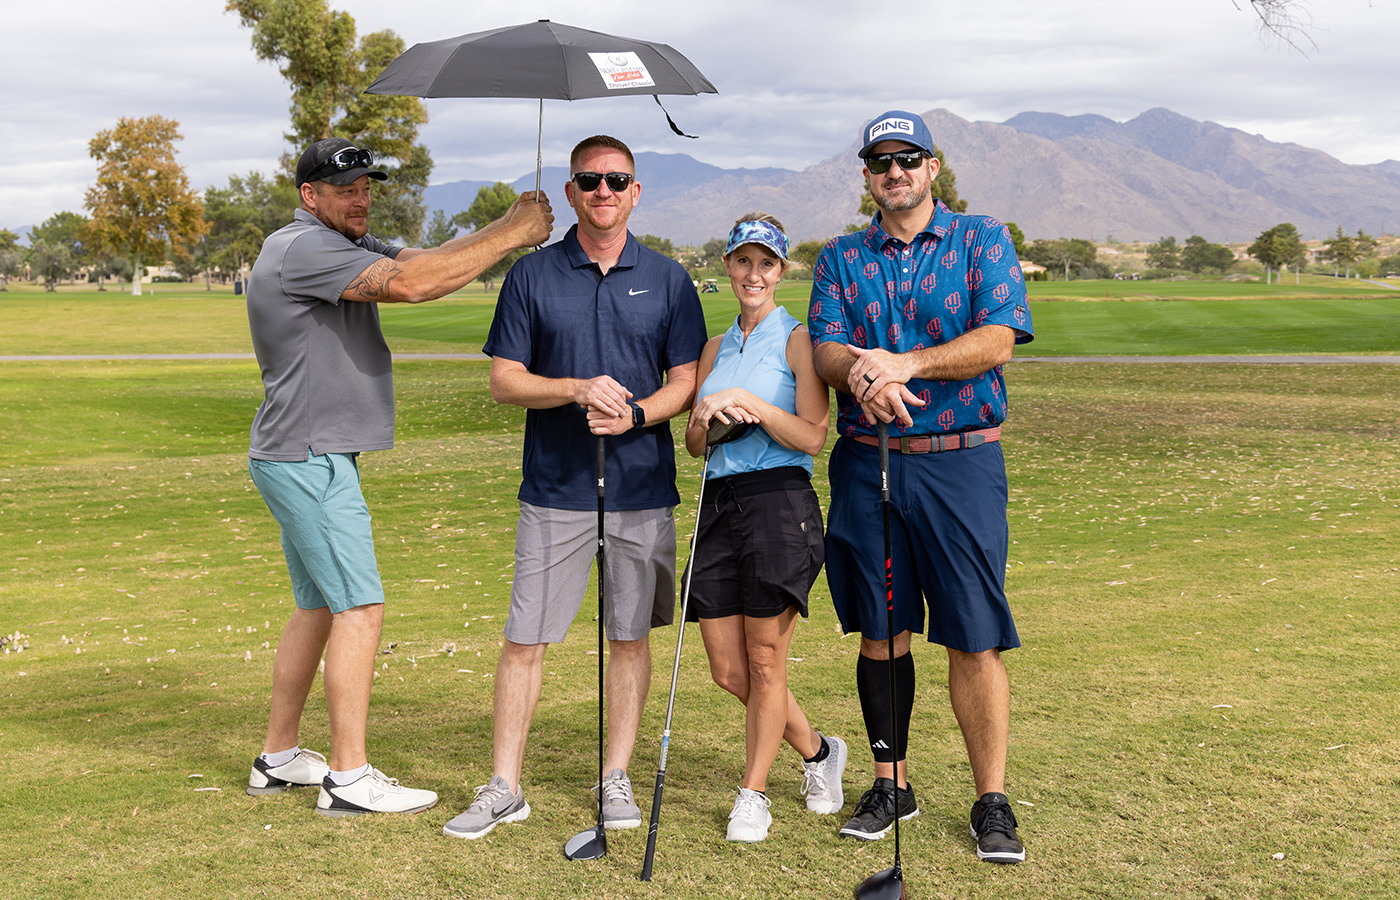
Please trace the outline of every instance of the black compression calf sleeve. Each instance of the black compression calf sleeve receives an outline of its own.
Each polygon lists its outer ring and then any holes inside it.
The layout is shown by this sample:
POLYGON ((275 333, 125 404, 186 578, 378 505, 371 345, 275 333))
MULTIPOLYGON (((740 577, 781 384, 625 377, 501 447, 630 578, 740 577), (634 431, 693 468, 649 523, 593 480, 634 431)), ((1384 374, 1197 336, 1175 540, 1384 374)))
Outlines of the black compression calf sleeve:
POLYGON ((870 746, 876 762, 892 763, 906 757, 915 683, 915 668, 911 652, 894 659, 898 712, 895 718, 896 734, 900 751, 897 758, 894 748, 890 747, 891 727, 891 711, 888 662, 859 655, 857 665, 857 688, 870 746))

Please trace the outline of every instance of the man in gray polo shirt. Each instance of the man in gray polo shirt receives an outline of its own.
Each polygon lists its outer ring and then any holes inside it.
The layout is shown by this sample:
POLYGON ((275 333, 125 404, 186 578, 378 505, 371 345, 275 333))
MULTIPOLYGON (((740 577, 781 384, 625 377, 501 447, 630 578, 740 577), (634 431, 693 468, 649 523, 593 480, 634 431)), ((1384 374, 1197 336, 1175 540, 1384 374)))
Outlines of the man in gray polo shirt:
POLYGON ((394 406, 391 356, 380 329, 377 303, 431 301, 461 288, 512 250, 544 243, 554 220, 547 199, 526 193, 496 222, 430 250, 394 247, 366 234, 372 180, 385 180, 370 151, 334 137, 313 144, 301 156, 295 176, 301 204, 291 223, 266 239, 250 276, 247 303, 250 327, 266 395, 251 428, 250 474, 279 525, 297 607, 279 640, 274 666, 270 719, 262 754, 253 763, 247 793, 269 794, 300 786, 320 786, 316 810, 331 817, 376 812, 419 812, 437 803, 435 792, 407 788, 368 764, 365 737, 370 691, 382 624, 384 596, 374 556, 370 517, 360 489, 357 454, 393 446, 394 406), (331 734, 331 759, 297 745, 301 715, 324 652, 324 679, 331 734))

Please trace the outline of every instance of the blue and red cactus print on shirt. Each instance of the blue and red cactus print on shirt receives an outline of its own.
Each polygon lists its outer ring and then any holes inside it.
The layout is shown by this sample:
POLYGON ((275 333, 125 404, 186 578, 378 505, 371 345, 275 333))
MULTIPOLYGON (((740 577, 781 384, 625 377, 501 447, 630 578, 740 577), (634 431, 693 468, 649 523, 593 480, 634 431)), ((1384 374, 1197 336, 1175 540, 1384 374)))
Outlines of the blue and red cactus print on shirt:
MULTIPOLYGON (((940 200, 927 227, 908 245, 886 234, 876 217, 864 231, 833 239, 824 247, 815 267, 808 319, 814 346, 830 342, 904 353, 945 343, 972 329, 990 323, 1014 328, 1018 345, 1034 339, 1025 285, 1008 230, 994 218, 953 213, 940 200)), ((1007 415, 1007 396, 1000 366, 968 381, 912 380, 907 388, 927 404, 922 409, 910 406, 914 427, 892 422, 892 433, 927 434, 968 430, 1000 424, 1007 415)), ((838 432, 845 436, 875 433, 853 396, 838 390, 838 432)))

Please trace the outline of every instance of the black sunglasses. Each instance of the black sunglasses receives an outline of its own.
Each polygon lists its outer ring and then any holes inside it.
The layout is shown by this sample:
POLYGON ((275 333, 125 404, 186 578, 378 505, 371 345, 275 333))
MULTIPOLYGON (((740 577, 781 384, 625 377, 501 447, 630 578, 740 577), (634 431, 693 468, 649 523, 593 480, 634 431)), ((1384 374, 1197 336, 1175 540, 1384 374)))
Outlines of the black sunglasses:
POLYGON ((357 167, 372 168, 375 161, 375 156, 372 150, 353 147, 347 147, 335 152, 326 160, 313 169, 307 181, 318 180, 315 176, 332 171, 345 171, 357 167))
POLYGON ((919 168, 926 154, 922 151, 915 150, 875 155, 866 159, 866 166, 872 174, 883 174, 889 171, 893 162, 897 162, 902 170, 911 170, 919 168))
POLYGON ((624 191, 630 186, 634 178, 632 174, 620 172, 612 172, 605 175, 592 172, 580 172, 574 174, 570 179, 585 193, 596 191, 599 187, 600 183, 605 180, 610 191, 617 193, 624 191))

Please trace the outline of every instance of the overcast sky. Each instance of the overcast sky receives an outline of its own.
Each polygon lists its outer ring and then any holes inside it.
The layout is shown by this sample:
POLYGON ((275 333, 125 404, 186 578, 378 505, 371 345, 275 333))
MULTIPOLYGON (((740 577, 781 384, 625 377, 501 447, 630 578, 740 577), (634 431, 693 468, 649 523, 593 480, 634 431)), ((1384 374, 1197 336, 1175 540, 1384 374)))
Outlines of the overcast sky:
MULTIPOLYGON (((705 0, 701 2, 642 0, 329 0, 354 16, 360 34, 392 28, 410 45, 540 19, 670 44, 696 64, 719 89, 719 95, 662 98, 677 124, 700 140, 674 137, 650 97, 544 103, 544 164, 561 166, 576 139, 602 130, 623 138, 636 150, 683 152, 714 165, 803 168, 847 148, 864 120, 892 106, 922 112, 939 106, 969 120, 1002 121, 1019 112, 1096 113, 1122 122, 1154 107, 1322 150, 1349 164, 1369 164, 1400 157, 1400 116, 1396 115, 1395 85, 1400 83, 1400 0, 1314 0, 1304 4, 1313 43, 1304 54, 1261 36, 1246 0, 997 0, 852 3, 848 0, 705 0)), ((0 177, 0 228, 32 225, 63 209, 82 212, 83 193, 96 177, 87 142, 121 117, 164 115, 181 124, 180 157, 196 190, 225 185, 230 174, 273 170, 286 144, 288 90, 273 64, 255 60, 247 32, 219 0, 43 0, 7 4, 0 68, 0 129, 9 158, 0 177)), ((515 178, 534 169, 538 105, 532 101, 439 99, 427 101, 431 121, 420 134, 436 161, 432 181, 515 178)))

